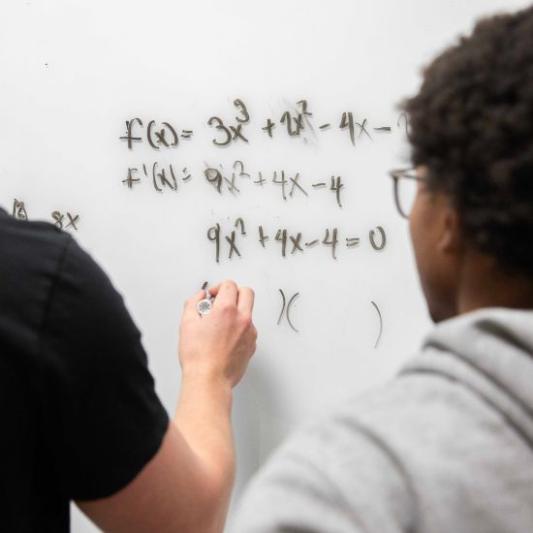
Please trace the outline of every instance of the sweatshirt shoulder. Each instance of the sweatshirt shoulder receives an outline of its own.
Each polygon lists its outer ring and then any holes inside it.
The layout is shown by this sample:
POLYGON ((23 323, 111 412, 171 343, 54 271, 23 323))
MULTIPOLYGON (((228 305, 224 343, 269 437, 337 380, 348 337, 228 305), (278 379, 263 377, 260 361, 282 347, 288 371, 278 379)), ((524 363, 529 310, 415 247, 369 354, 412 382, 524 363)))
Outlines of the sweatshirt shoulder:
POLYGON ((287 531, 384 532, 409 531, 414 515, 415 496, 410 477, 394 445, 380 429, 381 423, 369 423, 371 419, 360 418, 359 413, 372 410, 376 413, 385 407, 384 397, 391 393, 389 388, 384 388, 382 394, 377 392, 355 398, 298 431, 282 445, 252 481, 241 503, 232 533, 270 533, 287 531))
MULTIPOLYGON (((479 454, 476 449, 480 444, 490 445, 492 437, 504 427, 500 418, 493 413, 470 391, 458 383, 439 375, 405 373, 379 388, 345 402, 325 416, 297 432, 276 453, 266 466, 252 482, 242 503, 235 531, 239 533, 279 532, 289 530, 346 532, 350 531, 389 532, 407 531, 424 520, 428 508, 437 515, 442 497, 474 499, 478 492, 465 474, 465 466, 477 472, 488 458, 479 454)), ((454 502, 457 509, 463 508, 462 502, 454 502)))

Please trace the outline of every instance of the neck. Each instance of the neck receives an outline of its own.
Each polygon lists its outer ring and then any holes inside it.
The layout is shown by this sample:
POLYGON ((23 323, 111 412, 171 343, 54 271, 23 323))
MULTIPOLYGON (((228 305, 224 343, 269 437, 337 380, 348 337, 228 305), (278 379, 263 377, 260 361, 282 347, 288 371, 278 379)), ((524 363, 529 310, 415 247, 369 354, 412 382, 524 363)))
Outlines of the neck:
POLYGON ((460 280, 457 293, 457 313, 461 314, 487 307, 501 307, 521 309, 533 309, 533 281, 522 276, 505 273, 498 266, 495 260, 487 256, 476 253, 470 253, 465 257, 460 274, 460 280))

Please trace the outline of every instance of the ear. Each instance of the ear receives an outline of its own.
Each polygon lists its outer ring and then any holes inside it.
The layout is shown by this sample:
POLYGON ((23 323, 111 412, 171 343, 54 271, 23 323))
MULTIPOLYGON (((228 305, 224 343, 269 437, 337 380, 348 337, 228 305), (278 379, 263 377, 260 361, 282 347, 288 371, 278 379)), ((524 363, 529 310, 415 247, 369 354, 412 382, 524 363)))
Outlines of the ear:
POLYGON ((450 254, 457 255, 462 252, 463 242, 459 215, 455 208, 452 207, 447 199, 442 198, 441 215, 439 236, 437 242, 437 250, 445 254, 450 254))

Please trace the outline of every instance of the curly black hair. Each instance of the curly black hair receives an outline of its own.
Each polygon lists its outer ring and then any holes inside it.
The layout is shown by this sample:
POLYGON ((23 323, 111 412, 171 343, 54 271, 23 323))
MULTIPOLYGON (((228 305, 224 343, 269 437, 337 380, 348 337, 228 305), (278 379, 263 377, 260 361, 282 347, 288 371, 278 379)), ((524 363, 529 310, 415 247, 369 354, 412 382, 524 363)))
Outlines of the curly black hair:
POLYGON ((409 117, 413 164, 427 166, 429 186, 448 194, 460 217, 463 233, 467 243, 476 249, 495 258, 503 271, 533 279, 533 6, 517 13, 499 15, 479 21, 471 35, 464 37, 437 57, 423 72, 423 82, 418 95, 403 102, 402 107, 409 117))

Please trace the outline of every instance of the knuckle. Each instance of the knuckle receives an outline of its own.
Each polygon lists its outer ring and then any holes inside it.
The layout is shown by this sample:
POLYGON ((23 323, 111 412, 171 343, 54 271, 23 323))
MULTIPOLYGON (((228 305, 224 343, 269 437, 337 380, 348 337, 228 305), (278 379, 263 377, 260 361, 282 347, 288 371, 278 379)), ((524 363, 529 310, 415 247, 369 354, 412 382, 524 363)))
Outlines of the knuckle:
POLYGON ((221 312, 226 315, 232 315, 237 312, 236 311, 236 305, 232 303, 226 302, 221 307, 221 312))
POLYGON ((253 295, 254 294, 254 290, 252 288, 245 286, 241 288, 241 291, 246 292, 247 292, 253 295))
POLYGON ((248 314, 244 314, 239 317, 239 321, 243 329, 249 329, 252 324, 252 319, 250 315, 248 314))
POLYGON ((230 279, 226 279, 222 284, 223 287, 226 288, 232 288, 236 287, 236 283, 232 280, 230 279))

